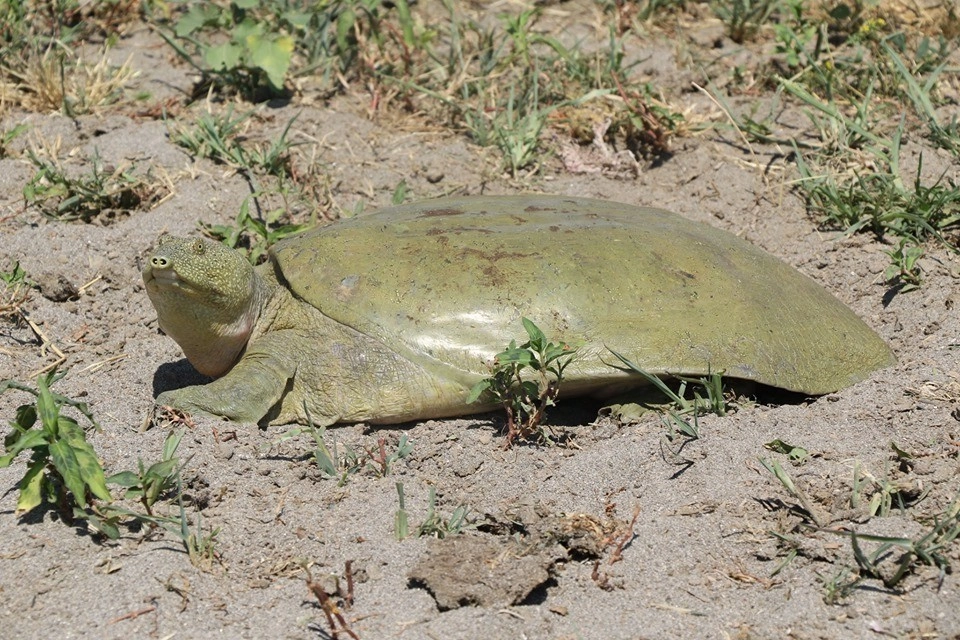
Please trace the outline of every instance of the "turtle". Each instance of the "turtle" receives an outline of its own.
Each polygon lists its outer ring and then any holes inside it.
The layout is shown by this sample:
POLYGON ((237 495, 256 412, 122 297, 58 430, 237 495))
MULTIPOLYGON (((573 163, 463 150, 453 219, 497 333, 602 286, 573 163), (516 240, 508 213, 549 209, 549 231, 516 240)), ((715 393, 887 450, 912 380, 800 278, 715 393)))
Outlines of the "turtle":
POLYGON ((142 271, 145 289, 157 311, 159 328, 179 344, 194 369, 214 380, 160 393, 155 403, 261 425, 296 422, 389 424, 490 411, 491 404, 466 402, 471 387, 490 375, 490 360, 514 338, 523 338, 521 318, 529 318, 550 339, 577 346, 576 357, 565 371, 562 395, 600 395, 646 384, 645 378, 627 371, 611 353, 621 353, 648 372, 660 376, 700 376, 712 372, 812 396, 834 392, 858 382, 896 360, 885 342, 843 303, 799 271, 735 235, 660 209, 571 196, 522 195, 450 197, 391 207, 310 230, 275 243, 265 263, 254 268, 243 253, 209 239, 162 236, 142 271))

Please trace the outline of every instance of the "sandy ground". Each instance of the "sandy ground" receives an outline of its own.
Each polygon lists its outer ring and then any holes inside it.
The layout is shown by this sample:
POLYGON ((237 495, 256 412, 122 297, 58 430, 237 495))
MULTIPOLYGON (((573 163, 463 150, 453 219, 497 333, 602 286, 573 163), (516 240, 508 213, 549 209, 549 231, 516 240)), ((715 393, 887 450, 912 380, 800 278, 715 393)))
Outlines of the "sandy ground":
MULTIPOLYGON (((762 396, 726 416, 700 418, 702 437, 672 454, 664 443, 665 427, 654 414, 626 426, 598 418, 590 403, 567 402, 552 417, 572 438, 572 447, 502 447, 501 415, 377 428, 357 424, 328 430, 327 439, 360 450, 407 436, 415 447, 385 478, 366 470, 342 485, 323 477, 310 458, 312 440, 307 435, 277 443, 287 427, 260 428, 198 418, 188 427, 179 451, 191 519, 218 530, 219 562, 206 569, 192 565, 179 540, 168 534, 124 529, 121 539, 111 542, 64 523, 53 509, 14 516, 22 459, 0 472, 0 634, 7 638, 282 638, 329 637, 329 627, 300 566, 309 561, 314 579, 329 584, 351 566, 354 602, 342 615, 360 638, 960 638, 960 592, 955 575, 920 565, 894 590, 868 577, 835 604, 826 604, 827 583, 857 568, 849 538, 804 527, 794 500, 757 459, 778 459, 826 516, 826 527, 915 539, 926 533, 958 492, 958 378, 957 257, 940 246, 928 247, 922 289, 901 295, 882 282, 888 247, 872 238, 819 230, 788 183, 796 173, 780 147, 743 143, 717 130, 673 141, 672 157, 633 176, 569 172, 554 155, 544 153, 542 173, 519 183, 501 175, 494 156, 457 134, 396 115, 369 116, 369 96, 358 90, 327 100, 309 93, 287 104, 263 108, 249 136, 271 139, 297 114, 293 136, 314 150, 313 163, 329 176, 335 212, 388 205, 395 186, 405 179, 413 199, 459 194, 534 192, 581 195, 659 207, 734 232, 798 268, 852 307, 897 352, 898 364, 836 394, 786 403, 762 396), (403 483, 412 529, 425 520, 431 487, 442 518, 466 504, 473 527, 462 536, 394 538, 398 481, 403 483), (909 506, 873 519, 849 505, 855 469, 898 486, 909 506), (805 464, 795 466, 763 445, 777 438, 810 450, 805 464), (899 462, 891 443, 913 457, 899 462)), ((22 122, 31 128, 13 147, 57 140, 70 166, 86 170, 95 151, 109 164, 132 163, 169 176, 173 194, 156 207, 88 224, 51 221, 24 205, 21 190, 34 171, 21 155, 0 160, 0 269, 17 260, 39 287, 23 306, 44 337, 67 356, 58 392, 87 401, 104 428, 89 437, 110 473, 158 459, 171 424, 159 419, 147 430, 157 392, 199 380, 174 343, 160 333, 139 277, 139 264, 160 233, 196 234, 198 223, 229 224, 250 189, 245 179, 223 166, 192 158, 168 139, 168 126, 127 104, 78 118, 10 112, 1 123, 4 130, 22 122), (61 279, 81 293, 57 302, 61 279)), ((691 57, 735 53, 724 65, 752 54, 721 38, 718 52, 708 48, 722 31, 709 21, 671 40, 658 34, 632 40, 628 55, 643 59, 640 76, 658 83, 692 117, 719 119, 714 104, 692 89, 691 57)), ((119 43, 117 60, 132 54, 138 87, 159 103, 190 87, 191 77, 158 38, 142 28, 119 43)), ((26 324, 0 319, 0 377, 26 381, 55 358, 26 324)), ((913 136, 906 143, 905 166, 912 167, 923 149, 925 171, 960 179, 950 157, 913 136)), ((13 391, 0 395, 0 416, 7 420, 28 395, 13 391)), ((787 108, 779 121, 807 126, 801 110, 787 108)), ((206 107, 196 102, 176 117, 189 122, 206 107)), ((878 486, 868 481, 861 493, 866 503, 878 486)), ((956 564, 957 545, 942 550, 956 564)))

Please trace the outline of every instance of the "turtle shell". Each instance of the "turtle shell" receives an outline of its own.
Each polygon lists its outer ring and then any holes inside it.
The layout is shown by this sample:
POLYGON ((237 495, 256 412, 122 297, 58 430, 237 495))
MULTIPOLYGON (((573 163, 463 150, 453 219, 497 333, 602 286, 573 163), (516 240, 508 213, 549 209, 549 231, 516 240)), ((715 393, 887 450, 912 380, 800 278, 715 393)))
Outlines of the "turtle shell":
POLYGON ((489 361, 512 340, 526 341, 520 317, 532 319, 552 341, 563 340, 580 348, 578 359, 566 372, 567 385, 598 386, 624 377, 607 348, 619 351, 653 374, 704 375, 711 371, 807 394, 832 393, 895 361, 887 345, 845 305, 798 271, 734 235, 662 210, 576 197, 532 195, 528 196, 447 198, 393 207, 316 229, 277 244, 273 252, 274 263, 294 294, 335 320, 382 341, 387 347, 432 370, 468 382, 488 373, 489 361))

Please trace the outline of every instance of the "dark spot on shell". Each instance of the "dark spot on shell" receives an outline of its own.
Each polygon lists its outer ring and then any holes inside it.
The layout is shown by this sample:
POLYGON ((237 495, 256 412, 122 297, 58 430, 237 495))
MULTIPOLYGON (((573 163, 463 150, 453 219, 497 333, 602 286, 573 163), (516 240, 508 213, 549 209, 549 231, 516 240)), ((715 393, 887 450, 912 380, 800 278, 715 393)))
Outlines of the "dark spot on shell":
POLYGON ((491 229, 479 227, 453 227, 447 230, 448 232, 458 234, 466 232, 474 232, 486 234, 494 233, 491 229))
POLYGON ((458 227, 452 227, 444 229, 436 227, 429 229, 426 233, 427 236, 441 236, 441 238, 437 238, 442 241, 446 240, 445 235, 449 233, 457 235, 470 232, 486 234, 495 233, 491 229, 479 227, 466 227, 460 226, 458 227))
POLYGON ((491 264, 483 268, 482 271, 492 285, 498 287, 507 284, 507 280, 504 275, 495 265, 491 264))
POLYGON ((560 231, 560 227, 556 225, 551 225, 548 229, 552 232, 556 232, 560 231))
POLYGON ((435 209, 424 212, 420 217, 436 217, 460 215, 465 213, 462 209, 450 208, 443 208, 441 209, 435 209))
POLYGON ((683 277, 693 280, 691 279, 696 279, 695 275, 688 272, 686 272, 682 270, 678 270, 678 271, 683 277))
POLYGON ((464 256, 469 255, 474 255, 491 262, 496 262, 508 258, 521 258, 533 256, 538 254, 533 253, 511 252, 500 250, 489 252, 471 248, 463 248, 460 253, 464 256))
POLYGON ((526 212, 549 211, 556 211, 556 209, 552 207, 539 207, 535 205, 529 205, 523 210, 526 212))

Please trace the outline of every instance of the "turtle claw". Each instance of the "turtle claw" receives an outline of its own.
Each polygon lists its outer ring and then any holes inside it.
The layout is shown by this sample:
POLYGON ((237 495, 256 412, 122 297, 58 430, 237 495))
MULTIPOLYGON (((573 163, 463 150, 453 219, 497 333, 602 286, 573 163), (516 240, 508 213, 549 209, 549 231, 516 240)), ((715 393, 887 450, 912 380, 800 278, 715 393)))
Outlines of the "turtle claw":
POLYGON ((258 415, 248 406, 242 405, 240 394, 211 395, 205 385, 197 385, 163 392, 156 397, 155 403, 156 407, 169 407, 186 412, 193 416, 226 418, 240 422, 256 423, 263 417, 262 413, 258 415))

